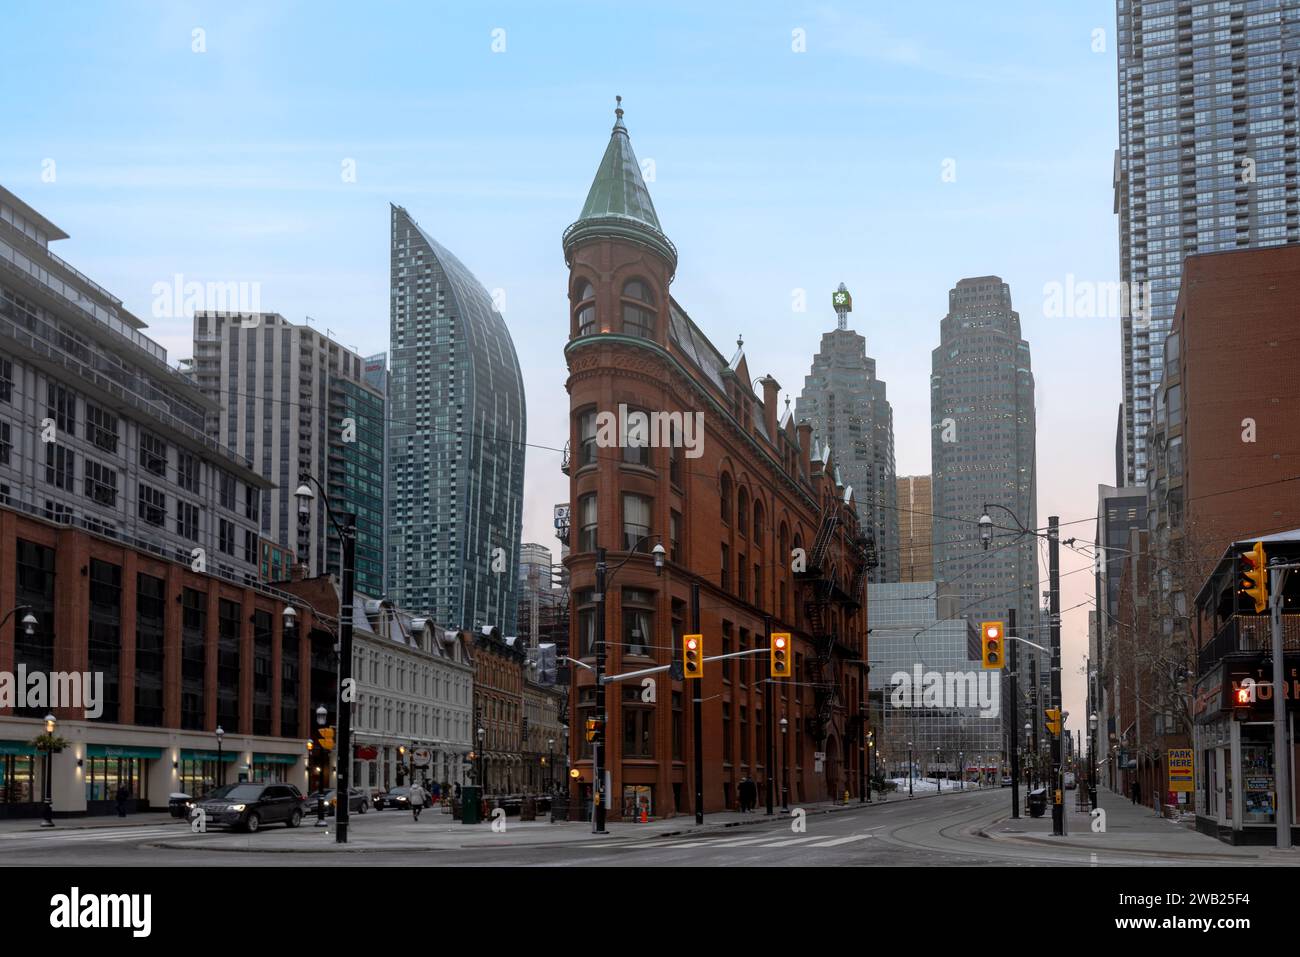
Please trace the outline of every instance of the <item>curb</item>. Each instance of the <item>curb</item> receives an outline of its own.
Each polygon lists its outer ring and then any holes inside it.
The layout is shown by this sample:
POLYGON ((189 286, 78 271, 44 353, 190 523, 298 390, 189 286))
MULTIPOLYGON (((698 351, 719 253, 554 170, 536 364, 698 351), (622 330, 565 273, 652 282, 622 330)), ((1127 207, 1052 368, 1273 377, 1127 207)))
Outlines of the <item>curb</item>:
POLYGON ((979 836, 997 842, 1007 842, 1028 844, 1058 848, 1065 848, 1096 853, 1102 852, 1151 856, 1172 856, 1181 858, 1235 861, 1245 864, 1263 859, 1257 855, 1252 856, 1220 854, 1208 852, 1143 849, 1103 846, 1096 847, 1079 844, 1068 839, 1045 838, 1032 835, 1009 835, 999 836, 988 833, 987 829, 1011 818, 1001 818, 974 832, 979 836))

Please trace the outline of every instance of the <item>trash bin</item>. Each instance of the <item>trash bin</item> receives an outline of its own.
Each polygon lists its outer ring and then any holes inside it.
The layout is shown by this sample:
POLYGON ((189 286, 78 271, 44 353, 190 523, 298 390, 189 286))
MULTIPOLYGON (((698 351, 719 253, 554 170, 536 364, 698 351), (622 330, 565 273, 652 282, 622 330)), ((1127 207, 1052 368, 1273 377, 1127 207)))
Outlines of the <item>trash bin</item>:
POLYGON ((1036 818, 1042 817, 1046 811, 1047 803, 1047 788, 1039 788, 1028 792, 1026 806, 1031 817, 1036 818))
POLYGON ((189 804, 192 799, 190 795, 180 792, 174 792, 169 795, 168 805, 170 814, 173 818, 184 819, 189 816, 189 804))
POLYGON ((524 797, 521 802, 520 821, 536 821, 536 802, 534 798, 530 797, 524 797))
POLYGON ((462 787, 461 796, 462 805, 461 812, 461 823, 466 824, 477 824, 482 822, 481 807, 481 788, 476 785, 466 785, 462 787))
POLYGON ((551 820, 552 824, 558 821, 568 821, 569 817, 569 801, 567 795, 556 795, 551 800, 550 808, 551 820))

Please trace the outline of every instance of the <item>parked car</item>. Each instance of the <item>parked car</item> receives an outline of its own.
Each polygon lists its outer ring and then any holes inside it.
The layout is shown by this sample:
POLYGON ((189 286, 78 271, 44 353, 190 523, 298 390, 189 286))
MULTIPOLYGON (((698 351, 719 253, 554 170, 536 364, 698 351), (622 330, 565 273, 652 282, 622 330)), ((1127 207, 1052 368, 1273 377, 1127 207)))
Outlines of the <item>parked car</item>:
POLYGON ((382 804, 377 805, 377 807, 384 808, 395 808, 404 810, 409 808, 409 798, 410 786, 401 786, 392 788, 382 794, 382 804))
POLYGON ((255 832, 265 824, 282 823, 289 827, 297 827, 303 818, 305 809, 304 798, 295 786, 281 783, 265 784, 242 783, 219 787, 194 804, 194 809, 202 809, 206 816, 206 825, 227 827, 255 832))
POLYGON ((386 792, 382 788, 376 787, 371 787, 368 792, 368 796, 371 806, 378 810, 382 810, 384 805, 384 796, 386 792))
MULTIPOLYGON (((370 802, 364 792, 358 788, 350 788, 348 808, 349 812, 365 813, 368 809, 370 802)), ((337 789, 329 789, 323 792, 327 816, 334 814, 337 801, 337 789)), ((309 811, 313 812, 322 793, 318 791, 308 795, 306 800, 309 811)))
POLYGON ((1064 782, 1066 790, 1072 790, 1076 788, 1076 775, 1072 772, 1065 772, 1064 777, 1064 782))
POLYGON ((1013 781, 1010 775, 1003 775, 1001 778, 1001 787, 1008 787, 1012 786, 1013 781))

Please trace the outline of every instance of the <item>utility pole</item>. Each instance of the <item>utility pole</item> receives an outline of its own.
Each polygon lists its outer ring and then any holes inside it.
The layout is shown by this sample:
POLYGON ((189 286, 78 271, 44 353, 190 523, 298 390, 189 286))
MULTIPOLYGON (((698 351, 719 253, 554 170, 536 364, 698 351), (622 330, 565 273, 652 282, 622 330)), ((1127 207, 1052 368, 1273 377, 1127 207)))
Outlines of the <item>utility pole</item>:
POLYGON ((1011 711, 1011 733, 1008 738, 1011 752, 1010 756, 1012 787, 1012 819, 1019 819, 1019 737, 1017 673, 1017 659, 1018 633, 1016 629, 1016 609, 1013 607, 1008 609, 1008 628, 1007 633, 1010 637, 1010 689, 1011 711))
MULTIPOLYGON (((694 776, 695 780, 695 816, 697 825, 702 825, 704 821, 703 749, 704 745, 702 728, 703 676, 691 682, 696 687, 693 703, 694 776)), ((694 580, 691 587, 692 621, 693 634, 702 634, 700 616, 700 581, 694 580)))
POLYGON ((1276 793, 1275 810, 1277 849, 1284 850, 1291 849, 1291 785, 1289 751, 1287 740, 1287 716, 1286 707, 1289 696, 1283 692, 1286 686, 1284 660, 1282 611, 1283 605, 1283 591, 1289 571, 1285 568, 1273 568, 1271 572, 1270 591, 1272 638, 1272 696, 1274 724, 1274 776, 1276 793))
MULTIPOLYGON (((1059 551, 1059 516, 1050 516, 1048 533, 1049 539, 1049 599, 1051 666, 1051 690, 1052 706, 1059 714, 1062 706, 1060 630, 1059 551)), ((1062 768, 1063 764, 1064 716, 1060 715, 1060 731, 1052 736, 1053 836, 1064 836, 1064 813, 1062 768)))

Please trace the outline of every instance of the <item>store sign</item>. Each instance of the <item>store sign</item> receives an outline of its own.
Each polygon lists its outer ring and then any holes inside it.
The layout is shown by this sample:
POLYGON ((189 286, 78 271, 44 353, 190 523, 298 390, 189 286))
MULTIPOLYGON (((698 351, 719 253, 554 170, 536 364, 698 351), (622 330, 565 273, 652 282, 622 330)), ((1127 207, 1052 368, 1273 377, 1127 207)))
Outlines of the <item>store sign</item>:
POLYGON ((1169 790, 1173 792, 1191 792, 1194 788, 1194 765, 1193 750, 1189 748, 1170 748, 1167 753, 1167 758, 1169 785, 1169 790))
POLYGON ((376 760, 378 756, 378 751, 377 747, 370 745, 364 745, 356 747, 355 754, 357 759, 367 761, 372 760, 376 760))

